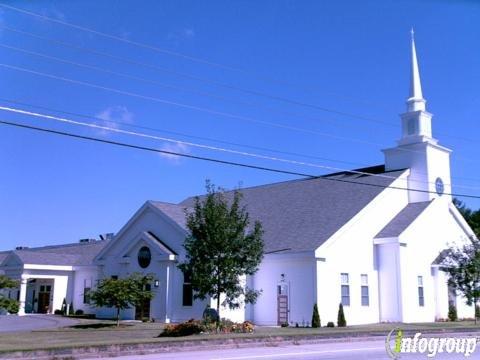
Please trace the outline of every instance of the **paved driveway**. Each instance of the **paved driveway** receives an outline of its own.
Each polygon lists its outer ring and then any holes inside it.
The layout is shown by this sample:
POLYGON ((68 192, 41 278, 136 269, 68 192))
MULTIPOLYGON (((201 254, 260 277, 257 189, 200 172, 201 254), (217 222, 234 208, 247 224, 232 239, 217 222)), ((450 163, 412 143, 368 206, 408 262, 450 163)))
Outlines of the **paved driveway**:
POLYGON ((52 315, 45 315, 37 314, 35 315, 18 316, 14 315, 0 315, 0 332, 11 332, 28 331, 40 329, 55 328, 74 325, 79 321, 52 315))

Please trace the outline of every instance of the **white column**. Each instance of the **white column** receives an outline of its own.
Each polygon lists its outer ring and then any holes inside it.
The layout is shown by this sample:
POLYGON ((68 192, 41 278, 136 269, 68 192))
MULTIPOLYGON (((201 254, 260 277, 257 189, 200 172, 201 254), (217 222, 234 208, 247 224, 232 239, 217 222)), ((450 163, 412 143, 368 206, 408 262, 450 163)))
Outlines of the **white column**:
POLYGON ((171 291, 170 287, 171 283, 170 278, 170 265, 167 261, 166 270, 165 293, 165 323, 170 323, 171 319, 171 308, 170 295, 171 291))
POLYGON ((21 277, 19 293, 20 291, 19 298, 19 308, 18 315, 21 316, 25 315, 25 309, 27 290, 27 279, 21 277))

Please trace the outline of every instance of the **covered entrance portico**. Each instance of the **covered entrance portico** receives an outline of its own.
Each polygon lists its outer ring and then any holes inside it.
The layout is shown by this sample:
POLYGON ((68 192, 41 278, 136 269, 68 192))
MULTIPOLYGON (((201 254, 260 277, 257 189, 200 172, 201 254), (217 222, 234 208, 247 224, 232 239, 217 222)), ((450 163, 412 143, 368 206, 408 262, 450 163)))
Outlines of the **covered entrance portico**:
POLYGON ((18 315, 23 315, 31 313, 53 314, 56 309, 61 309, 64 300, 67 296, 68 275, 25 274, 21 274, 20 287, 18 291, 19 309, 18 315))
POLYGON ((53 314, 55 310, 61 309, 65 298, 68 304, 70 299, 67 293, 68 291, 69 279, 73 279, 73 266, 34 264, 35 258, 30 259, 22 254, 12 253, 5 259, 3 268, 5 275, 19 282, 19 288, 10 292, 10 298, 16 298, 19 302, 19 308, 18 315, 22 315, 35 313, 48 314, 53 314))

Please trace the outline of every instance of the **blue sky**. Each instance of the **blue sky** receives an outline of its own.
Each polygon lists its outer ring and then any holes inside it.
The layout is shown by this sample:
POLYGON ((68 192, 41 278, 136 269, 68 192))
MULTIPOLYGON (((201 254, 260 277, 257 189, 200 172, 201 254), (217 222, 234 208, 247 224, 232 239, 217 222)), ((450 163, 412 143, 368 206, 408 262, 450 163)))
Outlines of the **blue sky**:
MULTIPOLYGON (((68 114, 69 118, 113 126, 100 119, 120 121, 135 126, 145 126, 164 131, 157 132, 113 124, 115 127, 341 168, 355 168, 384 162, 380 149, 394 145, 400 133, 399 113, 403 112, 408 91, 410 28, 415 28, 423 89, 429 111, 434 114, 433 131, 442 144, 452 148, 452 173, 455 192, 480 195, 480 162, 478 151, 480 101, 479 28, 480 5, 475 1, 188 1, 39 1, 8 1, 4 3, 127 39, 223 65, 216 66, 131 45, 9 10, 0 7, 0 63, 85 82, 161 100, 152 100, 48 78, 0 66, 0 104, 57 115, 54 111, 4 102, 10 100, 100 118, 95 120, 68 114), (18 48, 148 80, 141 81, 58 62, 11 49, 18 48), (16 32, 12 29, 150 65, 146 67, 97 55, 16 32), (371 119, 365 120, 272 99, 280 97, 371 119), (270 152, 217 143, 212 139, 306 155, 311 158, 270 152), (220 115, 169 104, 164 101, 214 110, 229 115, 220 115), (237 89, 250 90, 264 95, 258 96, 237 89), (202 137, 210 140, 188 138, 184 135, 202 137)), ((147 199, 177 202, 190 195, 203 192, 206 177, 222 187, 248 186, 291 179, 295 177, 170 157, 1 126, 0 131, 0 249, 70 242, 108 232, 116 232, 147 199)), ((327 170, 253 159, 75 126, 1 111, 1 119, 160 148, 290 170, 321 174, 327 170)), ((466 200, 471 207, 480 208, 480 201, 466 200)))

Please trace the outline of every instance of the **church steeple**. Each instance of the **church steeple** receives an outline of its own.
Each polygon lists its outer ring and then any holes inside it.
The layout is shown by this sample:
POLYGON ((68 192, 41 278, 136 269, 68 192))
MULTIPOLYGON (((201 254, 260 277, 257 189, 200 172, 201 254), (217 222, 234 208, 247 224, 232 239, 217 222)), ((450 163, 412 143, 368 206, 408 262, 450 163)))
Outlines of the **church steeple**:
POLYGON ((429 141, 435 141, 432 137, 431 121, 432 115, 426 111, 426 101, 423 97, 417 56, 413 28, 411 31, 411 63, 410 86, 409 97, 406 102, 407 106, 407 112, 401 115, 402 123, 402 137, 399 143, 401 144, 405 144, 429 141))
POLYGON ((417 57, 414 36, 414 31, 412 27, 411 32, 411 69, 410 90, 409 97, 407 101, 407 111, 414 111, 421 110, 425 111, 425 105, 426 101, 423 98, 420 76, 417 57))
POLYGON ((423 97, 418 60, 412 28, 411 37, 410 72, 410 91, 406 102, 407 108, 405 113, 401 114, 402 135, 396 147, 383 150, 385 157, 385 167, 387 171, 395 170, 408 169, 407 183, 409 203, 428 201, 442 196, 451 202, 451 197, 445 193, 451 193, 450 168, 450 150, 438 144, 437 140, 432 137, 432 114, 426 111, 426 101, 423 97))

